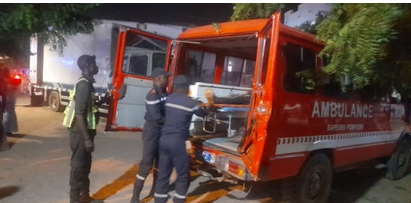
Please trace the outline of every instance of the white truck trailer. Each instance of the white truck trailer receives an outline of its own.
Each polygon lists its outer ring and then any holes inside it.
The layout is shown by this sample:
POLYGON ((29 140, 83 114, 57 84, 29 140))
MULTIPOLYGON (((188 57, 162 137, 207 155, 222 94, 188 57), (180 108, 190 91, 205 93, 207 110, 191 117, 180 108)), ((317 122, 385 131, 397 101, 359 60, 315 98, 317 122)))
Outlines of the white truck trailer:
MULTIPOLYGON (((62 55, 60 55, 55 51, 51 51, 50 47, 39 42, 36 37, 32 37, 30 41, 30 48, 32 54, 30 58, 30 84, 31 105, 39 105, 46 104, 54 111, 63 111, 69 100, 69 91, 72 90, 81 73, 76 63, 79 56, 84 54, 95 55, 97 64, 99 68, 99 73, 95 77, 96 82, 94 86, 99 97, 102 96, 110 90, 111 77, 116 61, 119 36, 121 29, 131 28, 173 39, 186 29, 186 27, 173 25, 162 25, 150 23, 144 23, 120 21, 102 20, 94 20, 94 32, 90 34, 77 34, 72 36, 67 39, 67 46, 64 47, 62 55)), ((156 46, 155 42, 147 38, 143 37, 135 42, 138 46, 126 48, 124 59, 125 64, 122 70, 133 72, 132 61, 128 60, 137 60, 144 59, 145 71, 144 75, 150 75, 152 70, 156 66, 155 62, 162 58, 166 59, 167 50, 155 49, 147 49, 143 47, 156 46)), ((108 106, 103 106, 100 110, 103 115, 107 113, 108 106)))

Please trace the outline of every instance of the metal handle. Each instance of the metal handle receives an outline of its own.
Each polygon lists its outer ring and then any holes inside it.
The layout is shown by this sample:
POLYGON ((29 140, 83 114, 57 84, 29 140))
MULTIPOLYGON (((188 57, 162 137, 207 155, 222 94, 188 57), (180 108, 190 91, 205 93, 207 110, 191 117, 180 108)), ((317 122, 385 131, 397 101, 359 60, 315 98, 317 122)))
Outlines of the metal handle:
POLYGON ((215 133, 216 129, 217 121, 216 113, 212 113, 212 112, 210 113, 205 118, 204 116, 203 123, 203 131, 207 133, 215 133), (210 120, 213 120, 214 124, 213 125, 213 129, 212 131, 208 131, 206 128, 206 122, 210 120), (214 117, 211 117, 212 116, 214 117))

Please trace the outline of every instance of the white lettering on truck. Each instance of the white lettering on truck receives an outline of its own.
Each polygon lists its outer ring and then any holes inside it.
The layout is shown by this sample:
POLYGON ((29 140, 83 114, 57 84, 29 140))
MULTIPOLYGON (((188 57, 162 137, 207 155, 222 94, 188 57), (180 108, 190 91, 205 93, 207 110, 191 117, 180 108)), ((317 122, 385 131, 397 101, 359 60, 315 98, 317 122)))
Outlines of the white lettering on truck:
POLYGON ((311 117, 328 118, 372 118, 373 116, 373 107, 372 105, 362 104, 353 104, 333 102, 328 102, 320 101, 322 102, 315 101, 311 117))

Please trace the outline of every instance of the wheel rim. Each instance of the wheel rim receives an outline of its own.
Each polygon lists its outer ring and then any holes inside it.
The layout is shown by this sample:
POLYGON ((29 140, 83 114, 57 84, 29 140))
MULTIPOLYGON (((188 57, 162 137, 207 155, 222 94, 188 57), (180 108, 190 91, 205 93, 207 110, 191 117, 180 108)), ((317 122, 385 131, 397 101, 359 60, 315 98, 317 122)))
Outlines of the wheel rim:
POLYGON ((57 101, 56 97, 52 97, 51 101, 51 105, 53 109, 57 108, 57 101))
POLYGON ((316 170, 316 171, 311 172, 308 178, 308 183, 306 193, 308 198, 311 199, 316 199, 320 193, 321 192, 322 184, 322 179, 320 171, 316 170))

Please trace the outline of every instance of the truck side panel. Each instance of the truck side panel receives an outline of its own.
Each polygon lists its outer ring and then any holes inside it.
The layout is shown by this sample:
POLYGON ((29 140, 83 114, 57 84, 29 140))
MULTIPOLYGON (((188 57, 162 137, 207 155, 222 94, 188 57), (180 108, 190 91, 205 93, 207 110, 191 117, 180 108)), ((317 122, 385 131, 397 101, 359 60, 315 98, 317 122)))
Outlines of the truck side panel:
MULTIPOLYGON (((284 178, 297 175, 305 162, 314 151, 322 151, 328 155, 333 164, 334 168, 351 165, 372 159, 391 155, 395 147, 395 142, 405 128, 404 115, 404 105, 398 104, 395 108, 389 102, 387 98, 371 101, 371 96, 357 95, 350 97, 328 95, 318 90, 314 91, 308 90, 299 93, 300 89, 294 89, 289 86, 298 84, 299 80, 292 80, 287 72, 293 67, 302 67, 294 62, 299 60, 290 56, 290 51, 286 48, 295 45, 302 48, 296 49, 297 57, 301 56, 301 61, 309 59, 308 53, 312 50, 318 53, 321 49, 316 49, 314 45, 288 36, 280 39, 283 44, 283 54, 277 65, 276 70, 280 76, 274 80, 281 81, 280 88, 276 89, 272 116, 267 130, 268 136, 262 164, 261 177, 267 180, 284 178), (397 114, 393 114, 393 109, 397 110, 397 114), (295 83, 286 83, 291 81, 295 83)), ((320 68, 321 64, 318 58, 312 60, 312 67, 305 68, 320 68)), ((326 88, 325 85, 317 88, 326 88)))

